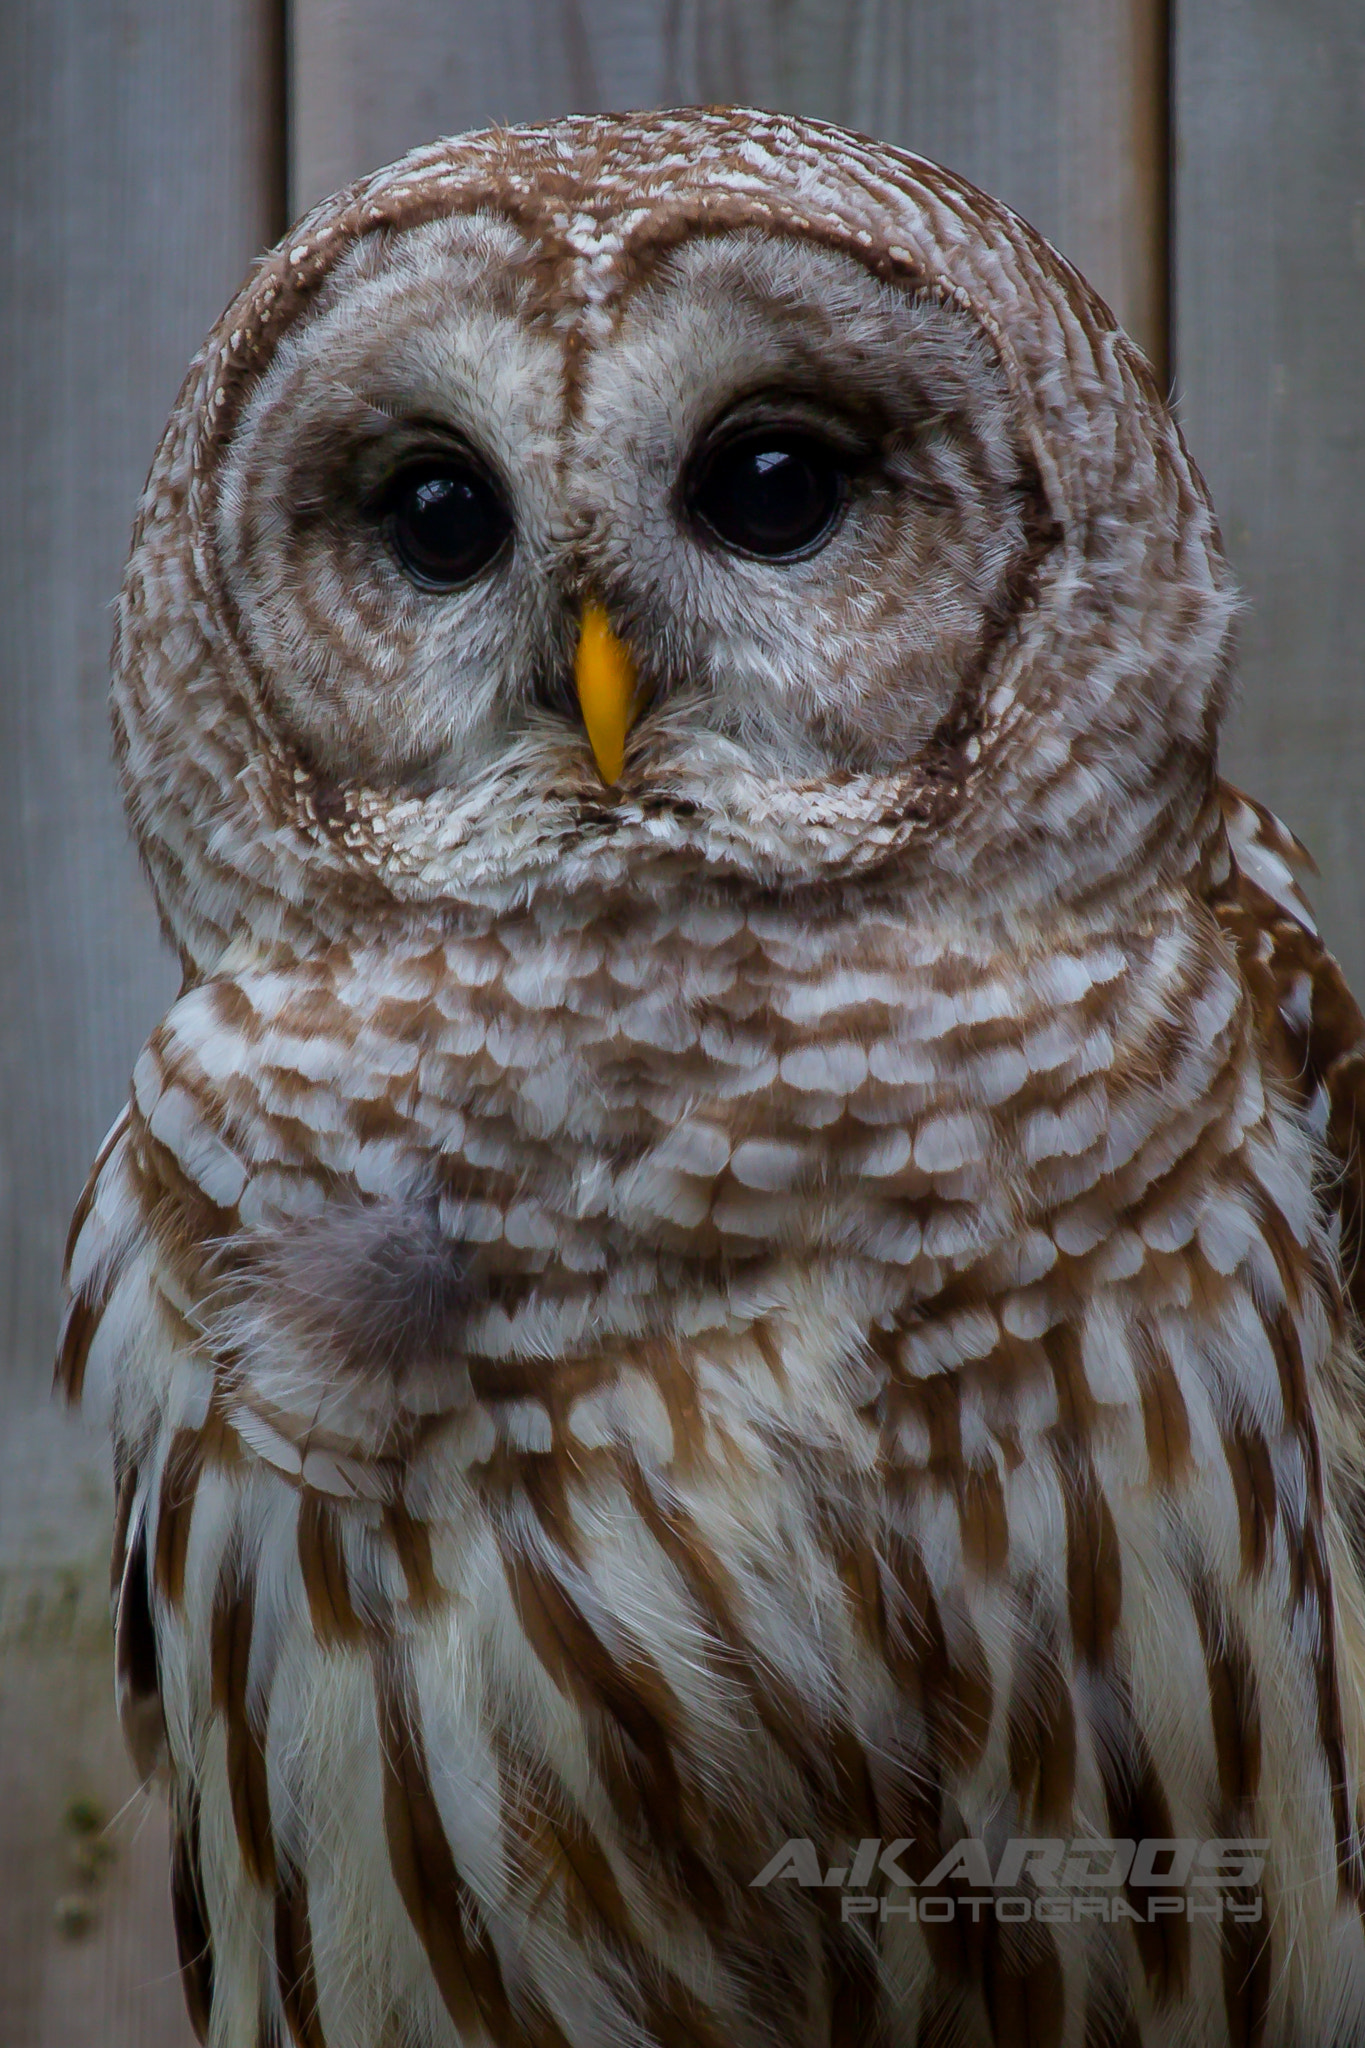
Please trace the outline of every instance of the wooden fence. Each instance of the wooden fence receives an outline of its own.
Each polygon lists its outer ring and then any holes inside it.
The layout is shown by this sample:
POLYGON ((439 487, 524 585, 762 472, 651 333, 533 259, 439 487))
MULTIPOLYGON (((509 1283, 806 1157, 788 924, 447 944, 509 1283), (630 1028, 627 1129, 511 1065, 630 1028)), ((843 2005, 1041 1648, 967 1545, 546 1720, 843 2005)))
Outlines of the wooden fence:
POLYGON ((0 294, 0 775, 3 1116, 0 1137, 0 2040, 9 2048, 164 2048, 189 2041, 174 1978, 160 1813, 135 1792, 113 1728, 104 1604, 109 1495, 98 1445, 51 1406, 49 1366, 63 1230, 98 1139, 122 1102, 133 1057, 175 986, 118 812, 108 750, 104 689, 110 617, 136 493, 185 363, 253 255, 324 191, 439 132, 578 109, 735 100, 805 111, 874 132, 949 163, 1021 210, 1087 272, 1173 382, 1188 439, 1212 486, 1244 592, 1242 711, 1227 748, 1230 770, 1278 807, 1320 859, 1323 921, 1359 987, 1365 984, 1365 845, 1358 824, 1365 777, 1365 117, 1365 11, 1356 0, 368 0, 4 0, 0 8, 0 202, 7 248, 0 294))

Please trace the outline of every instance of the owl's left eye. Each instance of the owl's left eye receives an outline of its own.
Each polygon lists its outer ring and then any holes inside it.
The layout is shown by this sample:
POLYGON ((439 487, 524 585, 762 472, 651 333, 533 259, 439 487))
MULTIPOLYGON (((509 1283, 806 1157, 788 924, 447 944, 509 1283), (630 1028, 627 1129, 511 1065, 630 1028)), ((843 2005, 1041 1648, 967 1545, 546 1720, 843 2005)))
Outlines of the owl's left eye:
POLYGON ((797 559, 814 551, 834 530, 848 494, 847 469, 838 452, 811 433, 761 429, 725 441, 708 459, 689 491, 692 510, 716 538, 734 552, 774 561, 797 559))
POLYGON ((430 463, 404 471, 389 488, 384 506, 393 549, 407 574, 423 588, 446 590, 467 582, 491 564, 505 544, 512 527, 510 514, 490 480, 476 466, 455 460, 430 463))

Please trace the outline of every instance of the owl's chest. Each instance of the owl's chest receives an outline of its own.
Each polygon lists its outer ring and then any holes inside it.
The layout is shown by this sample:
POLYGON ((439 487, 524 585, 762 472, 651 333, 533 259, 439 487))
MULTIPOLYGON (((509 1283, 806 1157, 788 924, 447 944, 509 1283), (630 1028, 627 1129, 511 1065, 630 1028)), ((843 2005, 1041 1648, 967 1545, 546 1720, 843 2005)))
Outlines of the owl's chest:
POLYGON ((352 1133, 350 1172, 361 1189, 405 1166, 439 1200, 442 1229, 465 1250, 471 1285, 470 1345, 518 1344, 508 1320, 529 1313, 531 1351, 572 1355, 583 1342, 679 1332, 743 1318, 742 1302, 825 1293, 838 1319, 856 1299, 866 1326, 952 1321, 944 1364, 969 1337, 961 1312, 1028 1291, 1065 1267, 1072 1292, 1132 1275, 1162 1236, 1161 1215, 1199 1203, 1264 1106, 1258 1070, 1239 1042, 1239 986, 1222 964, 1150 943, 1125 953, 1101 935, 1040 957, 945 953, 940 936, 875 919, 836 935, 806 932, 794 917, 708 907, 649 932, 498 930, 404 965, 402 991, 381 1000, 367 987, 351 1072, 374 1073, 361 1104, 323 1099, 322 1118, 352 1133), (1173 1048, 1167 1017, 1184 1005, 1191 1025, 1173 1048))
POLYGON ((948 1472, 1014 1456, 1020 1429, 1138 1409, 1137 1343, 1083 1340, 1084 1328, 1199 1302, 1217 1318, 1253 1233, 1245 1138, 1267 1115, 1257 1064, 1246 1055, 1236 980, 1217 957, 1154 935, 1123 952, 1103 934, 1037 955, 962 954, 894 919, 815 933, 789 915, 700 905, 651 930, 497 924, 408 954, 365 954, 206 985, 175 1009, 142 1063, 148 1173, 163 1187, 209 1178, 211 1204, 189 1223, 207 1246, 241 1245, 238 1306, 263 1332, 257 1356, 282 1357, 289 1386, 325 1387, 331 1408, 358 1375, 391 1411, 455 1409, 468 1385, 511 1440, 539 1444, 619 1384, 653 1386, 637 1405, 678 1434, 680 1414, 773 1408, 774 1425, 849 1438, 850 1456, 895 1455, 948 1472))
POLYGON ((446 1234, 463 1248, 471 1294, 460 1344, 478 1358, 580 1357, 586 1348, 712 1332, 733 1334, 778 1314, 819 1313, 842 1330, 854 1312, 864 1339, 872 1323, 937 1295, 948 1280, 1008 1243, 1014 1280, 1029 1266, 1017 1243, 1029 1196, 1016 1171, 1018 1146, 999 1099, 1022 1062, 1008 1044, 1025 991, 995 990, 991 1031, 969 1053, 943 996, 884 960, 810 961, 796 974, 791 941, 761 947, 749 931, 708 949, 626 948, 532 949, 489 983, 443 985, 407 1077, 409 1128, 425 1158, 446 1234))

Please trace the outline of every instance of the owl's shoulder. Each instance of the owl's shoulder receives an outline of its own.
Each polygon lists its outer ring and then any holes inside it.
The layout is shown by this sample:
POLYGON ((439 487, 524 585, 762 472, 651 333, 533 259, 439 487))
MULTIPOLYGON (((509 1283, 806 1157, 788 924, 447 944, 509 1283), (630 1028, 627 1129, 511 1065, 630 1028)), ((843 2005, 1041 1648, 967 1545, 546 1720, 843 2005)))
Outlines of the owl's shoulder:
MULTIPOLYGON (((119 1131, 146 1212, 179 1217, 186 1244, 314 1213, 322 1196, 353 1180, 361 1193, 383 1194, 394 1167, 391 1148, 409 1123, 419 1067, 442 1030, 434 998, 440 970, 410 959, 354 958, 337 950, 309 959, 222 972, 186 988, 152 1033, 134 1068, 130 1103, 119 1131)), ((84 1225, 85 1198, 73 1228, 73 1245, 84 1225)), ((102 1170, 98 1161, 86 1197, 102 1170)))
POLYGON ((1226 881, 1213 893, 1214 913, 1233 944, 1252 1005, 1260 1054, 1332 1157, 1338 1170, 1324 1195, 1335 1205, 1342 1269, 1357 1312, 1365 1310, 1365 1278, 1360 1257, 1365 1234, 1365 1158, 1360 1139, 1365 1126, 1365 1019, 1338 963, 1322 941, 1301 881, 1314 867, 1306 849, 1269 809, 1225 783, 1220 795, 1231 865, 1226 881))

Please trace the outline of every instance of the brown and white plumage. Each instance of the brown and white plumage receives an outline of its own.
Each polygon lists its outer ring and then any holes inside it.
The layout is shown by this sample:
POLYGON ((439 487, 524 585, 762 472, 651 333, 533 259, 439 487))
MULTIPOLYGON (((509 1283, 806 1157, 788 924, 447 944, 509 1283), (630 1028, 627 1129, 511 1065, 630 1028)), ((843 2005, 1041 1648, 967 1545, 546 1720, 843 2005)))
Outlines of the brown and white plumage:
POLYGON ((1080 280, 1020 222, 941 170, 834 130, 751 113, 569 120, 434 145, 316 211, 252 276, 193 367, 149 481, 119 615, 115 721, 129 807, 186 988, 148 1045, 73 1225, 61 1381, 106 1403, 115 1444, 120 1701, 136 1758, 170 1777, 176 1912, 191 2017, 214 2045, 599 2044, 1328 2044, 1365 2038, 1361 1395, 1351 1302, 1361 1239, 1362 1020, 1299 895, 1293 840, 1215 774, 1231 601, 1210 506, 1147 368, 1080 280), (750 1881, 788 1838, 843 1868, 875 1837, 922 1878, 961 1837, 1268 1839, 1261 1920, 933 1926, 841 1920, 838 1892, 750 1881), (801 565, 727 564, 686 538, 675 483, 708 420, 772 386, 858 421, 879 449, 837 539, 801 565), (509 479, 518 540, 487 589, 419 602, 366 535, 351 474, 434 409, 509 479), (604 791, 562 678, 582 593, 600 593, 639 664, 646 698, 619 786, 604 791))

